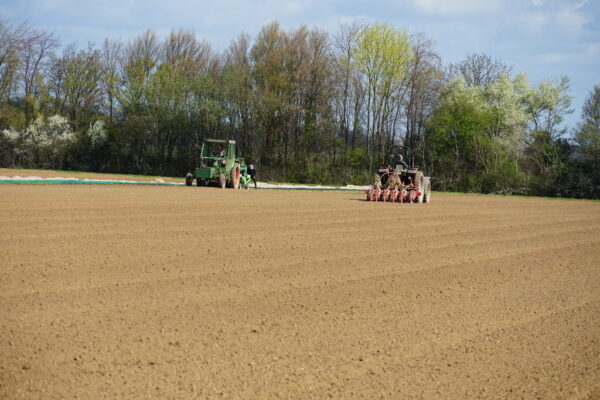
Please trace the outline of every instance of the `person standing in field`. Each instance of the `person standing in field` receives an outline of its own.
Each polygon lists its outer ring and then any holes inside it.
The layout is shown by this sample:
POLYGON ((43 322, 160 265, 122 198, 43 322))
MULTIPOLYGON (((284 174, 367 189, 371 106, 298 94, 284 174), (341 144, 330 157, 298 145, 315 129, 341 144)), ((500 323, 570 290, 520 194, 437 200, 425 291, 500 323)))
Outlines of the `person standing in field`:
POLYGON ((256 170, 253 164, 249 164, 248 169, 248 174, 254 183, 255 189, 257 188, 256 175, 256 170))

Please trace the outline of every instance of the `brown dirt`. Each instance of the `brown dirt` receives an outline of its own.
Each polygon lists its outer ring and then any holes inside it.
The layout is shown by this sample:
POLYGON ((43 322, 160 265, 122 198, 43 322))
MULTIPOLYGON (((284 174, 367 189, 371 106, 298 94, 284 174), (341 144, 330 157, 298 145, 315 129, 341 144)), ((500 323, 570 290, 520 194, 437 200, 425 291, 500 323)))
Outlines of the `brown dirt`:
POLYGON ((52 399, 57 398, 98 398, 357 399, 598 399, 600 388, 600 202, 447 194, 435 194, 430 205, 363 202, 360 193, 221 190, 214 188, 51 185, 0 185, 0 398, 52 399))

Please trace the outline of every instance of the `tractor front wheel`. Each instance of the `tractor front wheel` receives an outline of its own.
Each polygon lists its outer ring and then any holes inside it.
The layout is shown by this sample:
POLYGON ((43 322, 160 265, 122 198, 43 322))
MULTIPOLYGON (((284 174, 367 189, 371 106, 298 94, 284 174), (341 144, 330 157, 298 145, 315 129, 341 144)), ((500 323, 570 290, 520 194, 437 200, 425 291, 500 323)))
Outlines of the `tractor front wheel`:
POLYGON ((233 167, 230 174, 230 187, 234 189, 238 189, 240 185, 240 164, 238 163, 234 163, 233 167))
POLYGON ((219 187, 223 189, 226 187, 227 180, 225 175, 221 173, 219 177, 219 187))

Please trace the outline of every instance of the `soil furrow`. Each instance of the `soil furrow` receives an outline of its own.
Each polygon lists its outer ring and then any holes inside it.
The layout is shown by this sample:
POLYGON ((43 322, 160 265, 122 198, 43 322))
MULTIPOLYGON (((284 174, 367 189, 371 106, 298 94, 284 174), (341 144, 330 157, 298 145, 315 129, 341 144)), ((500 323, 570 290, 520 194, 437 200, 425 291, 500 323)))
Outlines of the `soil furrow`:
POLYGON ((592 399, 598 393, 600 340, 600 202, 436 193, 433 202, 428 205, 368 203, 362 193, 221 190, 210 188, 49 185, 0 185, 0 398, 52 399, 57 398, 191 398, 404 399, 523 398, 592 399))

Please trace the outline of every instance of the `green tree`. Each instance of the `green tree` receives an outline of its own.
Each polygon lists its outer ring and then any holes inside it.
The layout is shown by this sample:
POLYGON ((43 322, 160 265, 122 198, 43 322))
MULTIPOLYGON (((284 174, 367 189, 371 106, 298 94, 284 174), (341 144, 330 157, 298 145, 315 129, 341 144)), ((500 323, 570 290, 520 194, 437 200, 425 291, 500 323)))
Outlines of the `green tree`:
POLYGON ((490 124, 493 117, 486 109, 483 99, 473 90, 466 87, 464 81, 458 80, 448 85, 443 95, 443 100, 432 116, 429 125, 431 139, 429 151, 432 155, 433 167, 430 173, 435 176, 438 188, 442 190, 477 191, 482 189, 473 182, 473 177, 484 168, 475 149, 485 142, 486 129, 490 124))
POLYGON ((413 54, 408 33, 383 24, 375 23, 361 29, 351 56, 365 81, 366 95, 366 126, 367 148, 370 154, 374 154, 380 161, 388 152, 393 140, 393 136, 399 118, 398 107, 404 86, 404 79, 409 69, 413 54))
POLYGON ((529 176, 529 185, 532 193, 540 195, 555 196, 559 194, 560 182, 571 167, 570 154, 570 147, 567 141, 563 136, 567 133, 563 123, 565 115, 572 112, 570 107, 572 96, 568 93, 569 87, 569 79, 562 76, 559 80, 544 79, 535 87, 529 88, 525 94, 525 109, 529 117, 529 127, 526 139, 526 158, 522 161, 529 176))

